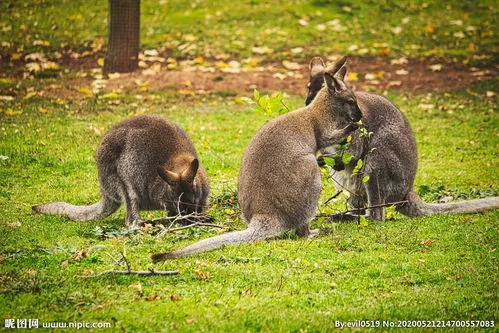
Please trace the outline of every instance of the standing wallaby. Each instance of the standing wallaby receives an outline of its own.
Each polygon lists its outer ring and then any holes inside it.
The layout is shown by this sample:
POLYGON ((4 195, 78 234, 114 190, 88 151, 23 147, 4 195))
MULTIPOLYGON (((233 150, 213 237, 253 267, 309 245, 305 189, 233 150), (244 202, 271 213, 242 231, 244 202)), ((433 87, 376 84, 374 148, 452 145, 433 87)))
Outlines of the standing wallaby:
MULTIPOLYGON (((385 98, 375 94, 364 92, 355 92, 356 99, 363 114, 363 123, 372 135, 368 138, 360 136, 359 131, 352 134, 352 140, 347 151, 354 156, 348 165, 334 165, 336 170, 345 169, 339 172, 334 172, 332 176, 339 190, 345 188, 351 193, 348 202, 351 207, 363 211, 365 206, 373 208, 367 208, 367 217, 376 220, 384 220, 384 209, 381 205, 394 202, 408 201, 407 203, 398 205, 397 210, 406 215, 411 217, 443 213, 475 213, 499 208, 499 197, 495 197, 459 202, 436 204, 430 204, 423 201, 413 190, 414 181, 417 169, 417 151, 416 142, 410 126, 405 116, 391 103, 385 98), (363 174, 351 175, 359 159, 363 160, 363 174), (369 176, 369 180, 364 184, 361 179, 365 175, 369 176)), ((322 79, 324 73, 329 71, 324 64, 321 58, 316 57, 311 61, 310 68, 311 73, 306 105, 312 103, 317 98, 323 84, 322 79)), ((335 214, 333 218, 348 220, 358 218, 353 214, 335 214)), ((342 160, 337 155, 336 146, 327 148, 324 152, 331 153, 337 162, 342 160)))
POLYGON ((124 201, 127 212, 125 221, 127 226, 142 222, 139 214, 139 210, 155 210, 166 209, 169 215, 184 213, 203 212, 206 204, 209 192, 209 184, 206 172, 198 159, 196 151, 185 131, 175 123, 158 115, 140 115, 125 120, 112 127, 105 135, 96 152, 96 159, 102 198, 98 203, 88 206, 76 206, 63 202, 58 202, 35 206, 33 210, 42 214, 62 215, 72 220, 83 221, 105 218, 117 210, 124 201))
POLYGON ((322 74, 326 87, 319 92, 315 100, 308 106, 280 116, 268 122, 254 137, 246 149, 239 176, 238 197, 243 219, 249 223, 246 230, 232 232, 206 239, 182 249, 153 255, 152 259, 156 261, 180 257, 210 250, 226 245, 265 239, 275 237, 289 230, 294 230, 298 236, 316 235, 317 230, 309 231, 309 222, 315 215, 321 190, 321 173, 316 161, 316 153, 321 149, 341 141, 351 132, 358 128, 357 122, 362 116, 353 93, 343 82, 342 68, 346 60, 345 56, 329 70, 322 74))

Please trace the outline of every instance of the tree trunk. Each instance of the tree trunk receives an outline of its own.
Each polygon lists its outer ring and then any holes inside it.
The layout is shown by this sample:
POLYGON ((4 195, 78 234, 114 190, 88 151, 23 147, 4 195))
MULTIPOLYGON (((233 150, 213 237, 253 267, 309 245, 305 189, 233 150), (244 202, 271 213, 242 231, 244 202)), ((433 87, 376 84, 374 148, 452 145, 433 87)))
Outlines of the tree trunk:
POLYGON ((140 39, 140 0, 108 0, 109 7, 108 16, 108 25, 109 33, 108 46, 104 64, 104 73, 123 72, 131 72, 137 69, 138 65, 138 58, 140 39))

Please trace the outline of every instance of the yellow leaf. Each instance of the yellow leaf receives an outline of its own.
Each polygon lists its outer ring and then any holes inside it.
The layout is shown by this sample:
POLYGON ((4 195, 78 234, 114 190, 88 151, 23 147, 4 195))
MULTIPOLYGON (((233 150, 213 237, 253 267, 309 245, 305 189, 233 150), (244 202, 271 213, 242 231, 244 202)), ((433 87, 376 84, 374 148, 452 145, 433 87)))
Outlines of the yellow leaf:
POLYGON ((194 59, 195 63, 199 64, 203 64, 204 62, 204 58, 200 56, 194 59))
POLYGON ((93 95, 93 94, 92 90, 86 87, 82 87, 81 89, 80 87, 78 91, 84 94, 89 95, 93 95))
POLYGON ((48 114, 51 113, 51 110, 40 107, 38 109, 40 113, 44 114, 48 114))
POLYGON ((432 24, 429 24, 423 28, 423 31, 430 33, 431 33, 435 32, 437 28, 436 26, 432 24))
POLYGON ((42 67, 45 71, 47 69, 52 70, 56 70, 60 69, 60 66, 54 62, 50 61, 48 61, 43 63, 42 62, 42 67))
POLYGON ((98 58, 97 62, 98 66, 103 67, 104 65, 104 58, 98 58))
POLYGON ((19 115, 23 113, 23 111, 21 110, 14 110, 10 108, 3 112, 7 115, 19 115))
POLYGON ((112 92, 105 94, 101 97, 107 99, 112 99, 117 98, 120 96, 115 92, 112 92))
POLYGON ((21 56, 19 56, 21 55, 17 53, 13 53, 12 55, 11 53, 11 60, 16 61, 14 60, 19 60, 21 56))
POLYGON ((347 74, 347 78, 351 81, 358 81, 358 73, 356 72, 350 72, 347 74))

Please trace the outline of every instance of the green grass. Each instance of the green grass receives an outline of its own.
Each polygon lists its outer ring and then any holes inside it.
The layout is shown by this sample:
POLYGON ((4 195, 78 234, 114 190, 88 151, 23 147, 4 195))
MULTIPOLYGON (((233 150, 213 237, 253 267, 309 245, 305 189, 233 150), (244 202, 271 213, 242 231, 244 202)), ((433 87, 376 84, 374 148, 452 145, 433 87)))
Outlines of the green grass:
MULTIPOLYGON (((495 1, 360 1, 305 0, 283 1, 240 1, 235 5, 226 1, 158 1, 142 0, 141 5, 141 41, 143 49, 159 49, 176 58, 190 58, 196 56, 211 58, 224 54, 237 59, 255 57, 269 60, 293 58, 309 59, 313 56, 334 53, 344 54, 398 57, 403 56, 416 57, 423 56, 483 64, 492 64, 497 61, 497 5, 495 1), (264 47, 272 49, 262 55, 253 51, 253 47, 264 47), (291 51, 299 47, 303 49, 299 54, 291 51)), ((95 49, 95 42, 102 38, 107 39, 107 2, 74 0, 31 0, 27 1, 4 1, 0 3, 0 41, 5 42, 0 49, 0 54, 7 59, 14 53, 23 55, 34 52, 51 53, 63 50, 80 52, 95 49)))
MULTIPOLYGON (((2 109, 23 110, 17 115, 0 114, 0 155, 9 157, 0 161, 0 231, 2 238, 0 249, 0 312, 4 318, 38 318, 41 322, 110 322, 115 331, 199 331, 203 332, 250 331, 316 332, 331 330, 335 321, 374 320, 496 320, 498 311, 497 212, 467 216, 439 216, 410 219, 398 215, 396 220, 360 226, 353 224, 330 224, 314 221, 312 226, 321 228, 322 236, 312 240, 289 238, 230 247, 188 258, 153 265, 148 257, 151 253, 181 247, 214 234, 216 230, 192 229, 158 238, 147 232, 103 240, 95 234, 95 227, 123 231, 124 209, 104 220, 80 223, 66 221, 62 218, 37 215, 31 212, 31 205, 56 200, 79 204, 95 202, 99 196, 93 152, 106 129, 136 111, 134 97, 123 95, 119 105, 109 105, 104 99, 60 102, 41 97, 2 103, 2 109), (119 258, 124 250, 133 269, 181 270, 181 274, 169 277, 108 276, 84 279, 74 278, 90 270, 95 273, 108 269, 120 269, 110 257, 119 258), (40 105, 50 113, 39 113, 40 105), (87 255, 80 258, 75 254, 82 251, 87 255)), ((470 93, 461 91, 430 95, 408 94, 391 91, 387 94, 409 117, 419 143, 420 165, 415 187, 426 185, 432 188, 443 185, 452 193, 469 194, 474 189, 498 191, 497 175, 498 119, 491 110, 495 110, 494 101, 474 96, 486 92, 488 83, 483 83, 470 93), (432 113, 418 108, 421 103, 437 105, 432 113)), ((210 214, 230 229, 244 228, 233 200, 237 175, 244 150, 254 132, 271 117, 256 113, 248 106, 235 103, 233 97, 200 96, 181 103, 179 95, 156 92, 157 98, 142 102, 141 107, 168 117, 182 125, 189 133, 211 178, 212 190, 210 214)), ((293 97, 288 103, 293 107, 302 106, 303 97, 293 97)), ((324 200, 332 192, 331 184, 324 182, 324 200)), ((342 209, 343 203, 332 207, 320 207, 324 210, 342 209)), ((145 217, 158 217, 157 213, 145 213, 145 217)))
MULTIPOLYGON (((244 150, 254 133, 273 116, 257 113, 230 94, 208 92, 194 96, 158 91, 142 91, 138 86, 107 100, 102 94, 84 99, 67 96, 55 99, 42 95, 51 84, 78 91, 78 77, 85 73, 68 70, 44 71, 26 79, 19 79, 21 62, 28 53, 39 52, 57 61, 58 54, 90 51, 91 61, 103 55, 97 44, 106 38, 107 1, 29 0, 0 2, 0 158, 0 315, 5 319, 39 319, 40 324, 50 322, 110 322, 114 331, 251 332, 321 332, 333 330, 335 321, 376 320, 498 320, 498 211, 472 215, 437 216, 411 219, 396 214, 394 220, 362 226, 354 224, 329 224, 318 218, 311 225, 321 229, 321 235, 311 241, 290 237, 225 248, 196 256, 153 265, 149 258, 151 253, 179 248, 215 234, 217 229, 195 228, 159 237, 149 230, 125 235, 124 208, 104 220, 76 223, 59 217, 33 214, 31 205, 61 200, 77 204, 94 203, 100 198, 93 153, 107 128, 136 113, 159 113, 181 124, 191 137, 210 176, 212 189, 209 214, 228 230, 244 228, 236 201, 237 176, 244 150), (132 269, 181 270, 179 275, 167 277, 106 276, 86 279, 75 276, 121 268, 115 262, 124 251, 132 269), (99 236, 96 230, 116 232, 123 235, 111 239, 99 236)), ((141 49, 159 49, 162 55, 183 59, 196 57, 234 59, 257 58, 261 62, 294 58, 308 61, 314 55, 342 54, 437 59, 486 67, 497 62, 497 4, 493 1, 255 1, 239 1, 237 7, 228 1, 142 1, 141 49), (268 54, 256 54, 252 47, 270 47, 268 54)), ((408 116, 419 145, 419 166, 415 187, 428 202, 449 196, 459 200, 498 194, 499 188, 497 151, 499 147, 497 97, 486 92, 497 92, 497 77, 454 91, 426 93, 385 90, 384 94, 408 116)), ((344 201, 326 205, 321 204, 335 192, 325 179, 319 212, 343 211, 344 201)), ((286 97, 291 108, 301 107, 305 96, 286 97)), ((143 218, 161 217, 161 212, 143 212, 143 218)))

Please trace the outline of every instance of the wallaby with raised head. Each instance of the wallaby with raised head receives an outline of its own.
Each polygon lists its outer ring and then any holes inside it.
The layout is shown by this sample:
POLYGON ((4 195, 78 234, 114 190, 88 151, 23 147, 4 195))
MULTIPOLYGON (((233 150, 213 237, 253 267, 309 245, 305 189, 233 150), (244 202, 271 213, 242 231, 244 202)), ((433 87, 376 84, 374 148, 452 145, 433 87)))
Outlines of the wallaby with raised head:
MULTIPOLYGON (((351 193, 347 203, 354 209, 358 209, 368 217, 374 220, 384 220, 384 209, 382 205, 389 203, 407 201, 397 206, 398 211, 408 216, 414 217, 442 213, 475 213, 499 208, 499 197, 495 197, 450 203, 432 204, 424 202, 413 190, 414 180, 416 175, 418 158, 416 142, 408 121, 401 111, 385 98, 376 94, 364 92, 355 92, 356 99, 363 114, 362 122, 372 134, 368 139, 360 135, 358 130, 353 134, 348 151, 354 156, 348 165, 341 165, 341 159, 337 155, 337 146, 329 147, 323 151, 332 155, 337 163, 334 168, 338 171, 331 174, 339 190, 345 188, 351 193), (351 175, 359 159, 363 160, 363 174, 351 175), (365 175, 369 176, 369 180, 363 184, 362 179, 365 175), (371 207, 365 213, 363 207, 371 207)), ((317 57, 311 60, 309 89, 305 105, 313 104, 314 99, 318 97, 323 85, 322 78, 325 72, 329 71, 321 58, 317 57)), ((357 214, 335 214, 333 218, 348 220, 358 218, 357 214)))
POLYGON ((200 213, 204 211, 209 193, 209 184, 207 174, 198 158, 195 148, 184 130, 172 121, 158 115, 140 115, 125 120, 113 126, 105 135, 96 152, 96 158, 101 194, 101 199, 98 203, 88 206, 77 206, 62 202, 57 202, 34 206, 33 210, 39 213, 54 215, 62 215, 72 220, 83 221, 105 218, 113 213, 125 202, 126 208, 126 225, 130 226, 143 222, 140 218, 139 210, 167 210, 169 215, 176 215, 180 213, 200 213))
POLYGON ((316 234, 317 230, 309 231, 309 223, 315 215, 322 186, 320 169, 316 161, 316 153, 321 149, 341 141, 359 127, 356 123, 362 116, 353 93, 344 83, 340 68, 345 64, 346 58, 342 58, 329 70, 323 73, 325 88, 320 91, 314 101, 308 106, 277 117, 270 121, 257 132, 246 149, 239 176, 238 191, 238 198, 243 219, 248 222, 248 229, 232 232, 206 239, 182 249, 170 252, 156 254, 151 257, 155 261, 175 258, 215 249, 225 245, 273 238, 287 231, 294 230, 298 236, 307 236, 316 234))

